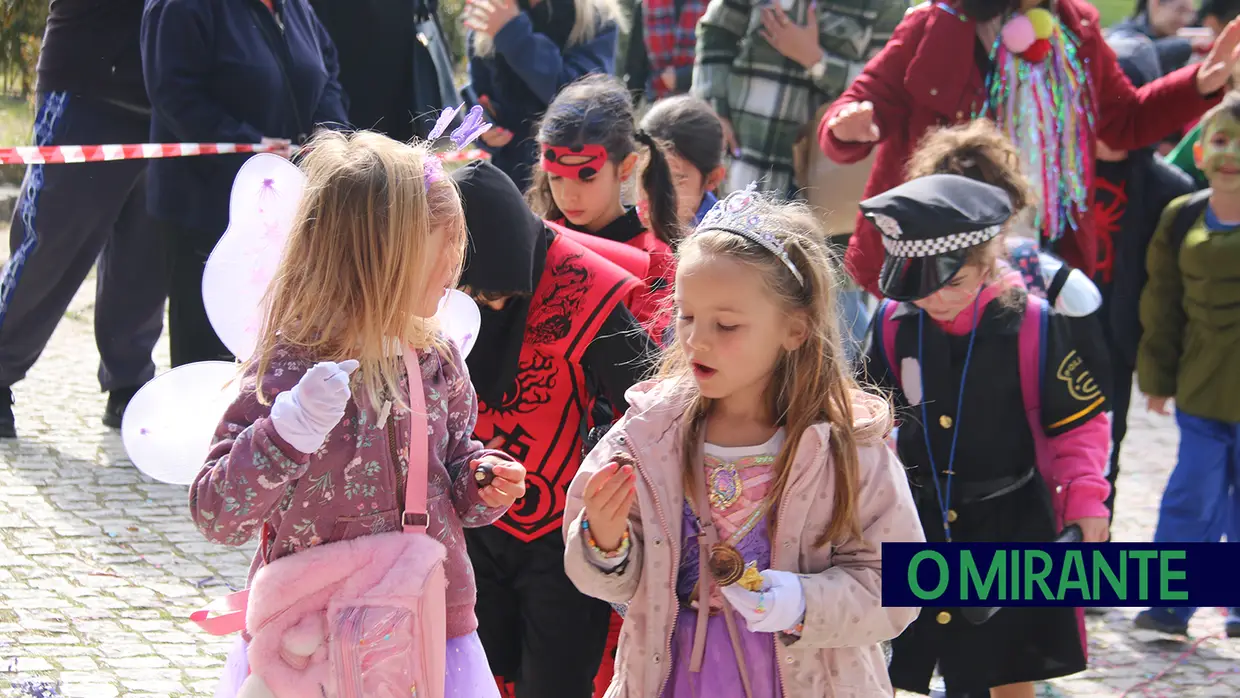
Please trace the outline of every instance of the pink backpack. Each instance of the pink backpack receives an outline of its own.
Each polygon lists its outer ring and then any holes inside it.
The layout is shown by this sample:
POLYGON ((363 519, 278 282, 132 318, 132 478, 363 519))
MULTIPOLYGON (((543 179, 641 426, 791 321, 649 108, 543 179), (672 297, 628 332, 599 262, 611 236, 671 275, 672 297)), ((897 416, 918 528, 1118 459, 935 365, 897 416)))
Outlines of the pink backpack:
MULTIPOLYGON (((1057 524, 1062 528, 1066 493, 1065 485, 1058 482, 1050 467, 1052 460, 1049 441, 1042 426, 1040 404, 1045 358, 1045 336, 1049 313, 1047 301, 1029 292, 1018 337, 1020 385, 1025 412, 1035 444, 1037 468, 1050 489, 1057 524)), ((899 366, 895 359, 896 322, 893 315, 900 304, 884 299, 879 309, 880 320, 876 325, 875 340, 880 346, 890 374, 898 385, 901 381, 899 366)))
POLYGON ((257 572, 249 589, 221 599, 226 614, 211 616, 211 609, 198 610, 190 618, 210 634, 223 635, 245 629, 252 638, 247 649, 251 673, 241 687, 237 698, 306 698, 443 698, 446 655, 446 549, 427 534, 427 438, 425 398, 415 351, 404 350, 411 405, 411 456, 407 476, 403 530, 316 546, 266 564, 257 572))

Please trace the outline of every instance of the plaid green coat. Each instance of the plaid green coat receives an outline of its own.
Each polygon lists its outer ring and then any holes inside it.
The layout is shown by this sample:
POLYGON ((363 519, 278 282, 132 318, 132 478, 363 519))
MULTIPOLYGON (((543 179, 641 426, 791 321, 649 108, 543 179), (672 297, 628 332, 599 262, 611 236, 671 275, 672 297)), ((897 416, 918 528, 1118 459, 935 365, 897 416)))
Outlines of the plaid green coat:
MULTIPOLYGON (((909 0, 817 0, 820 43, 828 58, 827 70, 820 81, 812 81, 806 68, 783 56, 761 36, 761 9, 767 4, 762 0, 711 0, 698 26, 692 93, 708 101, 720 116, 730 120, 741 149, 740 157, 730 166, 726 189, 737 190, 756 180, 762 190, 789 194, 793 187, 793 146, 803 128, 822 105, 837 98, 864 66, 865 62, 882 48, 909 7, 909 0)), ((768 0, 779 4, 793 21, 805 25, 813 0, 768 0)))

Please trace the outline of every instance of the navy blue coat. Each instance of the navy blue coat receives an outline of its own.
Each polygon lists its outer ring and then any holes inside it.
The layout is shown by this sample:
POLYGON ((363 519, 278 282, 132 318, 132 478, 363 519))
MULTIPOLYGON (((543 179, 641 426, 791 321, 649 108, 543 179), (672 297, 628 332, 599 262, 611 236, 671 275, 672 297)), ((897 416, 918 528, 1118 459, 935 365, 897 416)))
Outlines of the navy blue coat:
MULTIPOLYGON (((153 108, 151 135, 153 142, 221 142, 258 143, 264 136, 302 142, 320 124, 347 125, 347 101, 339 84, 336 49, 306 0, 275 0, 279 19, 259 0, 146 0, 141 32, 143 73, 153 108)), ((185 157, 153 160, 148 179, 148 208, 154 215, 218 238, 227 227, 230 192, 236 174, 247 155, 185 157)))
POLYGON ((597 73, 612 74, 615 67, 619 28, 609 21, 599 27, 592 40, 566 48, 576 15, 573 0, 545 0, 530 8, 527 0, 518 0, 522 12, 500 30, 494 38, 494 54, 485 58, 474 55, 472 31, 467 40, 471 85, 478 96, 486 96, 496 112, 491 116, 495 124, 514 133, 512 141, 501 149, 490 149, 493 163, 508 175, 524 191, 529 184, 531 167, 537 156, 534 127, 558 92, 566 85, 588 74, 597 73))

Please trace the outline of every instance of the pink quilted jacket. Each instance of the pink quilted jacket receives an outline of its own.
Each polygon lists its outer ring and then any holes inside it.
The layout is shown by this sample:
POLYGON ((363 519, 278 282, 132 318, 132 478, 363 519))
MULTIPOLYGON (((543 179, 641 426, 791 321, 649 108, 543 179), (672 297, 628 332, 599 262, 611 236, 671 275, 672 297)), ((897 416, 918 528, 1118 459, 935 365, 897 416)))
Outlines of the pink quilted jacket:
MULTIPOLYGON (((790 646, 775 642, 785 698, 869 698, 893 695, 880 642, 896 637, 913 621, 920 609, 881 607, 881 546, 884 541, 925 541, 903 467, 883 441, 891 426, 890 410, 881 399, 858 391, 854 397, 855 428, 860 446, 860 498, 858 515, 866 543, 853 539, 837 546, 815 547, 815 539, 827 526, 833 511, 834 473, 828 462, 829 424, 818 424, 803 434, 785 492, 777 507, 777 539, 773 541, 772 568, 801 572, 807 608, 803 636, 790 646)), ((675 591, 681 553, 683 492, 679 460, 681 410, 671 385, 665 382, 645 382, 628 391, 629 411, 588 457, 570 486, 564 520, 566 571, 577 587, 590 596, 629 606, 620 638, 615 675, 605 698, 657 698, 670 673, 670 644, 679 606, 675 591), (603 574, 588 560, 580 526, 584 510, 583 493, 589 476, 608 462, 615 451, 628 452, 638 464, 637 502, 630 517, 632 544, 629 565, 619 574, 603 574)))

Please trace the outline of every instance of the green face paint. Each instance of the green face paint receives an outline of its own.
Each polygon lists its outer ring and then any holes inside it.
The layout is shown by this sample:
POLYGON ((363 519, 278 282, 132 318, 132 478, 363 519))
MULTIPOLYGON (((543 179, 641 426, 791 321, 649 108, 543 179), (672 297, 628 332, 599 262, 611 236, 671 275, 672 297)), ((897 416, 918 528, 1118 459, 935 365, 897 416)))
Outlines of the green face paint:
POLYGON ((1220 113, 1213 119, 1202 135, 1201 146, 1202 154, 1200 167, 1214 189, 1236 191, 1240 190, 1240 122, 1228 114, 1220 113))

